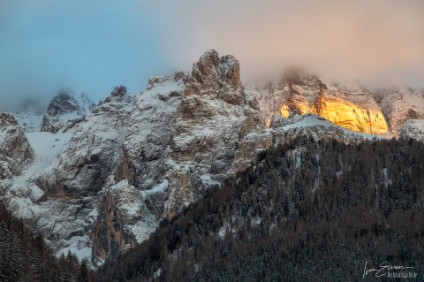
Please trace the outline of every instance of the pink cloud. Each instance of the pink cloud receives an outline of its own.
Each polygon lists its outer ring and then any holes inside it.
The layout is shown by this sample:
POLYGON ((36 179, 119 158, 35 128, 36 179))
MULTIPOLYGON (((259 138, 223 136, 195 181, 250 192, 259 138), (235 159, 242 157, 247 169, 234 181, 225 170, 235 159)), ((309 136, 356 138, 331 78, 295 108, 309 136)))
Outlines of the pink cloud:
POLYGON ((149 12, 158 13, 158 24, 163 26, 163 47, 169 57, 176 65, 188 68, 205 49, 216 48, 221 54, 230 53, 236 56, 241 62, 244 77, 266 72, 273 73, 290 65, 299 65, 318 73, 322 73, 330 78, 367 81, 379 81, 383 83, 392 83, 395 76, 397 82, 424 86, 424 16, 424 1, 414 1, 378 0, 374 1, 275 1, 271 0, 257 1, 236 0, 230 1, 221 0, 205 2, 184 0, 167 7, 156 3, 149 7, 149 12), (404 76, 409 72, 411 76, 404 76))

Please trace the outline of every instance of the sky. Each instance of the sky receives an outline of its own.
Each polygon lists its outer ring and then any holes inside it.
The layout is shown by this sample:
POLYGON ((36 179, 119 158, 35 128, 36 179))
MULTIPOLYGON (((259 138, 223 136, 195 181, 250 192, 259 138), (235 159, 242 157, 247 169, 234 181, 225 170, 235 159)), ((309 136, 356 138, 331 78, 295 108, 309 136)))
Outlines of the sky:
POLYGON ((405 84, 415 87, 424 87, 424 0, 357 0, 353 1, 337 0, 306 1, 270 0, 218 0, 210 1, 188 0, 171 1, 155 0, 72 0, 0 0, 0 109, 4 109, 26 96, 42 101, 47 100, 61 88, 68 87, 77 93, 85 92, 96 101, 109 94, 115 85, 126 85, 130 93, 139 93, 144 89, 150 76, 168 74, 180 70, 189 71, 204 51, 213 48, 221 55, 232 54, 240 61, 242 80, 279 75, 286 67, 297 66, 337 81, 358 81, 366 85, 378 87, 405 84))

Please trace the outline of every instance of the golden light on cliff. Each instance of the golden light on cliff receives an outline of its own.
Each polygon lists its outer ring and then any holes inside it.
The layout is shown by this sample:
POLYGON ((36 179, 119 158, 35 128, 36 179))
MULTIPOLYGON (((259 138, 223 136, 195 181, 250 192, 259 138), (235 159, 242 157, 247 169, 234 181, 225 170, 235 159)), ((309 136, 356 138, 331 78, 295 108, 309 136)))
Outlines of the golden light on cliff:
POLYGON ((288 106, 287 105, 283 105, 281 108, 280 113, 282 117, 287 118, 288 118, 290 114, 290 110, 288 106))
POLYGON ((272 122, 270 118, 268 118, 265 123, 266 127, 269 128, 271 127, 271 122, 272 122))
POLYGON ((324 96, 320 96, 311 107, 307 102, 298 100, 287 101, 288 103, 283 105, 280 110, 281 116, 288 118, 291 112, 297 112, 303 115, 304 114, 311 113, 316 114, 338 125, 353 131, 374 134, 383 134, 388 131, 388 127, 382 112, 378 109, 374 109, 362 107, 344 99, 338 97, 324 96))

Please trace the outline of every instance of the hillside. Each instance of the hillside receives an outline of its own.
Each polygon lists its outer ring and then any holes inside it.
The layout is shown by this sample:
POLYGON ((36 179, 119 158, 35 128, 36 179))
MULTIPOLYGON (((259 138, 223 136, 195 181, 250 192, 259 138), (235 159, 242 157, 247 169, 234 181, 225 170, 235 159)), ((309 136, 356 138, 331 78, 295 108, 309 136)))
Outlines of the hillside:
POLYGON ((89 268, 89 263, 85 260, 80 264, 75 256, 70 253, 57 258, 50 247, 46 245, 42 236, 34 234, 31 230, 29 225, 23 221, 16 218, 7 211, 7 206, 2 202, 0 202, 0 280, 5 281, 96 281, 94 274, 89 268))
MULTIPOLYGON (((358 145, 347 145, 336 141, 322 142, 304 137, 269 150, 260 155, 248 170, 226 180, 223 187, 212 190, 202 199, 191 205, 171 221, 165 220, 148 241, 130 252, 106 263, 99 271, 100 280, 127 281, 333 281, 355 281, 359 280, 374 281, 375 272, 364 274, 365 264, 375 267, 386 260, 391 264, 411 267, 408 272, 423 277, 424 207, 424 163, 420 161, 424 156, 424 144, 413 141, 366 141, 358 145)), ((389 279, 390 273, 397 272, 384 270, 383 278, 389 279)))

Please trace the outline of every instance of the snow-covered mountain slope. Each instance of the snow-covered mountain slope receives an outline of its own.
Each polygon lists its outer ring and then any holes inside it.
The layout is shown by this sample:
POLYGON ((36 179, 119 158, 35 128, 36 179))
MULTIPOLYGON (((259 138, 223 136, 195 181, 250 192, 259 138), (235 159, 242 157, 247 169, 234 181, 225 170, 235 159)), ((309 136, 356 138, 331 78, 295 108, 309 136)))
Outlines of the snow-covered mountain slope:
MULTIPOLYGON (((59 134, 55 134, 44 132, 26 133, 30 145, 34 153, 33 161, 25 167, 23 173, 14 178, 10 183, 5 195, 6 198, 9 199, 9 204, 18 215, 24 218, 30 219, 34 219, 33 216, 40 211, 38 206, 34 202, 38 201, 45 193, 34 183, 39 174, 43 172, 47 168, 51 166, 55 166, 55 159, 71 137, 73 133, 59 134)), ((44 219, 48 221, 52 217, 48 217, 44 219)))
POLYGON ((100 264, 102 260, 143 241, 154 230, 159 221, 165 217, 171 217, 186 205, 196 200, 208 187, 219 184, 227 175, 236 159, 240 163, 254 155, 256 151, 240 154, 236 154, 240 143, 253 142, 245 139, 250 132, 264 128, 254 103, 243 90, 239 75, 239 63, 231 56, 220 57, 212 50, 205 53, 194 66, 190 74, 178 73, 173 76, 152 78, 146 91, 134 98, 128 95, 123 87, 118 87, 85 117, 68 125, 58 132, 58 136, 72 132, 72 137, 48 167, 26 180, 26 187, 8 189, 15 192, 5 195, 10 204, 16 202, 16 195, 21 195, 28 209, 24 212, 22 205, 12 204, 15 213, 28 215, 34 219, 35 229, 43 233, 57 251, 74 250, 76 246, 80 246, 79 254, 87 254, 84 248, 91 246, 93 264, 100 264), (53 215, 46 217, 52 211, 53 215))
POLYGON ((79 95, 74 95, 70 89, 62 89, 57 95, 52 98, 47 107, 40 104, 40 103, 27 98, 22 103, 19 107, 11 112, 15 117, 19 125, 24 131, 26 133, 38 132, 42 131, 55 133, 61 129, 81 119, 94 107, 94 103, 90 99, 84 92, 79 95))
POLYGON ((412 138, 420 141, 424 141, 424 119, 410 119, 412 120, 407 120, 404 124, 401 132, 401 136, 404 138, 412 138))
POLYGON ((354 131, 376 134, 382 134, 387 132, 388 128, 386 122, 379 106, 372 97, 371 93, 364 88, 359 86, 352 88, 342 87, 336 84, 326 83, 314 76, 297 71, 288 71, 280 81, 274 82, 268 87, 264 89, 251 90, 257 94, 262 115, 269 127, 274 115, 280 115, 286 118, 290 117, 296 114, 301 115, 308 113, 312 113, 317 114, 329 120, 338 125, 354 131))
MULTIPOLYGON (((194 64, 191 72, 151 78, 145 91, 135 96, 129 95, 123 86, 117 87, 95 107, 89 111, 89 102, 82 102, 71 96, 59 95, 49 105, 43 129, 50 132, 33 132, 26 135, 34 155, 18 163, 17 173, 2 178, 2 196, 15 214, 31 220, 35 230, 43 234, 58 254, 70 251, 82 257, 90 257, 93 265, 100 265, 107 257, 114 257, 148 238, 164 218, 172 218, 186 206, 200 198, 209 187, 219 186, 226 178, 247 168, 258 154, 267 148, 288 142, 294 138, 334 139, 350 142, 358 142, 378 136, 348 130, 337 125, 342 125, 353 130, 376 133, 384 131, 385 121, 378 105, 368 91, 362 88, 350 89, 324 82, 313 76, 287 77, 264 90, 246 87, 241 83, 239 62, 232 56, 219 57, 217 51, 209 50, 194 64), (334 122, 330 122, 308 112, 314 112, 334 122)), ((8 125, 1 132, 23 133, 17 124, 8 125)), ((13 145, 0 138, 0 145, 7 149, 13 145)))
POLYGON ((19 125, 23 130, 26 133, 38 132, 41 131, 41 126, 43 118, 44 113, 43 112, 35 111, 37 112, 29 111, 26 112, 22 111, 18 111, 20 112, 13 113, 19 125))
POLYGON ((26 97, 15 107, 5 109, 6 112, 10 112, 14 116, 18 123, 25 133, 32 132, 39 132, 41 129, 41 125, 43 117, 46 111, 46 105, 41 100, 36 98, 26 97))

